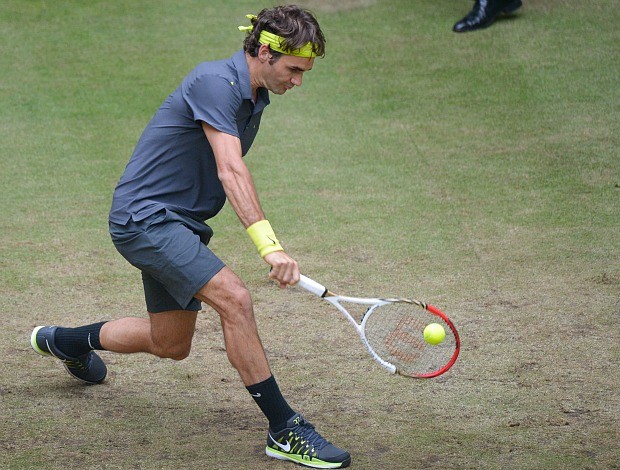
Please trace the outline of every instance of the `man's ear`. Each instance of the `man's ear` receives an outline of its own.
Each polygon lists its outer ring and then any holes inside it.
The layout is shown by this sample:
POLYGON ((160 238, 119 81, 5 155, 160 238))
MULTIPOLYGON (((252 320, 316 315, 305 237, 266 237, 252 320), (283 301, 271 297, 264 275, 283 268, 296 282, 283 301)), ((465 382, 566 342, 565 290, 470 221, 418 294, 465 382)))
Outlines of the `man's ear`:
POLYGON ((263 62, 267 62, 272 59, 272 56, 271 51, 269 45, 263 44, 260 45, 257 56, 260 61, 263 62))

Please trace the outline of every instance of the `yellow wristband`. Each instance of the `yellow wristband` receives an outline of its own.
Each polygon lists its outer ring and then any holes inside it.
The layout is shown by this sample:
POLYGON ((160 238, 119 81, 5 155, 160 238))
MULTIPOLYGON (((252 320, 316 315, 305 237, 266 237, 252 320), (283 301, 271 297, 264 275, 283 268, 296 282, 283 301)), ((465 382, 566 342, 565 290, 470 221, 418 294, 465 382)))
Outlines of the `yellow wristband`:
POLYGON ((253 224, 246 229, 248 234, 258 250, 259 254, 263 258, 268 254, 277 251, 283 251, 283 249, 276 237, 272 228, 268 220, 262 220, 253 224))

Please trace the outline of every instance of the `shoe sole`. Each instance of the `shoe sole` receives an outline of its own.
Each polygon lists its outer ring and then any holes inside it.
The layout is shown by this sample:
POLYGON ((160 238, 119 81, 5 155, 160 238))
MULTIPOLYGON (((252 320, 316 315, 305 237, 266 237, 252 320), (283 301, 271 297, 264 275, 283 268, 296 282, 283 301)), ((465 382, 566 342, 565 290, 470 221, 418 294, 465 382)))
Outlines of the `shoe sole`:
POLYGON ((304 459, 304 455, 294 454, 289 454, 275 450, 269 447, 266 447, 266 454, 267 456, 281 460, 291 461, 298 464, 313 468, 325 469, 342 468, 348 467, 350 463, 350 458, 342 462, 327 462, 316 459, 312 460, 308 458, 304 459))

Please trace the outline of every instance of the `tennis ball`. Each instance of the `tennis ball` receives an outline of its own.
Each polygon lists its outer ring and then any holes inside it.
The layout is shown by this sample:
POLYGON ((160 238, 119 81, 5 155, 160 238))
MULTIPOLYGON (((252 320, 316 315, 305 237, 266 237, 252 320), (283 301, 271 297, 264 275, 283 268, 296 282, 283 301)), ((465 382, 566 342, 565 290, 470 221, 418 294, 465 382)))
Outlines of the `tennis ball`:
POLYGON ((423 333, 424 339, 428 344, 433 345, 437 345, 443 342, 445 338, 446 334, 444 328, 440 324, 436 323, 432 323, 427 325, 423 333))

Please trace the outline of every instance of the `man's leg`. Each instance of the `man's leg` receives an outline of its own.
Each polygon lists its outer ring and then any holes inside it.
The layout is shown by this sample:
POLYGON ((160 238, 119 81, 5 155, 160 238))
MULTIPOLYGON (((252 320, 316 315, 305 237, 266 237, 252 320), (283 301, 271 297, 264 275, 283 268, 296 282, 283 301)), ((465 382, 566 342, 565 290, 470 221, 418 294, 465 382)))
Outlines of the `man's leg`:
POLYGON ((169 358, 177 360, 181 360, 187 357, 190 351, 198 312, 185 310, 177 310, 157 313, 149 313, 149 318, 124 318, 107 322, 102 326, 100 334, 100 341, 103 348, 110 351, 121 353, 132 353, 143 352, 152 354, 162 358, 169 358))
POLYGON ((263 347, 258 334, 250 295, 243 283, 233 272, 230 268, 225 267, 201 288, 196 297, 211 306, 220 316, 227 353, 230 362, 238 372, 243 382, 247 386, 263 381, 270 377, 271 373, 263 347))
POLYGON ((106 366, 94 350, 108 350, 121 353, 147 352, 163 358, 179 360, 186 358, 189 354, 196 323, 197 312, 180 310, 150 314, 150 318, 126 318, 74 328, 66 328, 54 326, 41 326, 34 329, 31 336, 31 347, 41 355, 51 355, 61 360, 70 375, 87 383, 94 384, 103 382, 107 374, 106 366))
POLYGON ((229 361, 237 370, 248 391, 252 396, 269 421, 266 452, 268 456, 318 468, 341 468, 350 465, 351 458, 348 452, 338 448, 327 441, 315 430, 314 426, 292 410, 283 397, 271 372, 258 332, 254 316, 250 295, 240 279, 229 268, 225 267, 199 291, 196 297, 208 304, 217 311, 220 316, 229 361))
POLYGON ((196 297, 210 305, 220 316, 227 354, 230 362, 238 372, 246 388, 269 421, 270 427, 278 429, 283 429, 290 418, 295 414, 284 398, 271 372, 257 329, 250 295, 243 283, 230 268, 224 267, 200 290, 196 297))

